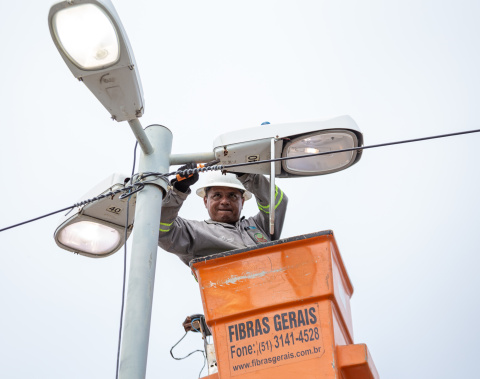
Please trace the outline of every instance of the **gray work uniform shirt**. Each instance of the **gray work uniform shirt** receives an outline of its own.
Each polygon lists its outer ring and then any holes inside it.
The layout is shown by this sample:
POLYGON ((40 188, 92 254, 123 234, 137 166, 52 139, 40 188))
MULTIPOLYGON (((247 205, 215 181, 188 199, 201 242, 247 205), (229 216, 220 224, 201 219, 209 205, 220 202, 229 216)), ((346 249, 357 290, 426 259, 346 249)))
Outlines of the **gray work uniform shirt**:
MULTIPOLYGON (((243 217, 234 225, 214 221, 210 219, 205 221, 186 220, 177 215, 184 201, 191 192, 183 193, 174 188, 169 190, 162 203, 161 221, 158 245, 163 249, 178 256, 187 265, 191 259, 255 245, 272 240, 269 231, 269 208, 270 186, 268 179, 262 175, 252 174, 245 174, 238 178, 242 182, 246 189, 254 195, 258 205, 259 211, 255 216, 247 218, 243 217)), ((273 240, 279 239, 283 226, 288 199, 286 195, 276 186, 275 211, 275 227, 273 240)))

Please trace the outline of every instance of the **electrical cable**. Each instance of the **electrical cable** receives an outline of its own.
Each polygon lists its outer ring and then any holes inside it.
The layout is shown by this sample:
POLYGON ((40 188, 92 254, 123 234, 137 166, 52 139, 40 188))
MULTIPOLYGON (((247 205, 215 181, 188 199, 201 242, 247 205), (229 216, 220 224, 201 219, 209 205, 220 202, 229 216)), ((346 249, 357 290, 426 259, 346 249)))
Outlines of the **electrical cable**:
MULTIPOLYGON (((122 336, 123 320, 125 300, 126 275, 127 259, 127 247, 128 231, 129 209, 129 205, 132 193, 128 194, 127 205, 124 240, 124 251, 123 274, 123 278, 122 291, 121 304, 120 321, 118 339, 117 357, 116 366, 116 379, 118 379, 119 371, 120 356, 122 336)), ((135 169, 136 161, 136 153, 138 145, 138 141, 136 141, 134 149, 134 155, 132 171, 130 181, 133 182, 134 173, 135 169)))
POLYGON ((36 221, 43 218, 59 213, 64 211, 73 209, 76 206, 71 206, 43 215, 26 221, 13 225, 0 229, 0 232, 6 231, 6 230, 20 226, 24 225, 31 222, 36 221))
POLYGON ((143 189, 144 185, 143 183, 135 183, 135 184, 102 194, 93 198, 81 201, 70 206, 38 217, 29 220, 13 225, 0 229, 0 233, 1 232, 41 219, 64 211, 73 209, 73 208, 82 206, 104 198, 113 196, 126 191, 133 190, 133 193, 137 192, 142 189, 143 189))
POLYGON ((152 182, 158 179, 167 177, 178 174, 183 175, 189 175, 195 173, 210 171, 221 170, 238 167, 296 159, 307 158, 344 152, 355 151, 360 151, 375 148, 410 143, 429 140, 455 136, 480 132, 480 129, 466 131, 446 134, 399 141, 372 145, 319 153, 290 157, 283 157, 260 161, 223 165, 217 165, 206 167, 198 167, 193 169, 183 170, 167 173, 161 173, 149 172, 136 175, 133 177, 138 177, 138 181, 132 181, 133 185, 125 188, 92 198, 62 209, 42 216, 0 229, 0 232, 32 222, 66 210, 71 210, 72 208, 87 204, 94 201, 99 200, 105 197, 114 195, 120 192, 126 192, 132 189, 135 191, 121 196, 123 198, 128 196, 143 189, 144 185, 152 182), (146 180, 146 178, 154 176, 154 179, 146 180))
POLYGON ((187 355, 183 357, 178 358, 173 355, 173 349, 185 338, 188 333, 188 330, 180 339, 175 345, 174 344, 170 350, 170 353, 173 359, 178 360, 182 360, 187 358, 193 354, 197 352, 200 352, 204 358, 204 363, 201 370, 199 374, 199 379, 200 377, 202 372, 205 367, 206 363, 206 353, 202 350, 198 350, 198 349, 191 352, 187 355))
POLYGON ((147 172, 143 173, 139 176, 140 180, 144 183, 149 183, 158 179, 176 175, 180 174, 181 175, 190 175, 196 173, 205 172, 210 171, 221 170, 226 166, 220 165, 211 165, 213 166, 197 167, 192 169, 180 170, 174 171, 169 173, 165 173, 147 172), (145 178, 153 176, 156 178, 148 181, 144 180, 145 178))
POLYGON ((396 145, 416 142, 442 138, 468 134, 480 132, 480 129, 452 133, 418 138, 372 145, 357 147, 318 153, 301 155, 293 157, 284 157, 258 161, 233 164, 223 165, 217 165, 206 167, 198 167, 193 169, 181 170, 165 174, 157 173, 145 173, 140 177, 144 178, 154 176, 158 178, 162 177, 166 177, 174 175, 189 175, 208 171, 221 170, 238 167, 254 165, 288 160, 306 158, 345 152, 356 151, 361 151, 374 148, 396 145))
POLYGON ((294 159, 306 158, 337 153, 353 151, 360 151, 368 149, 403 144, 442 138, 455 136, 480 132, 480 128, 475 130, 472 130, 460 132, 446 134, 419 138, 385 143, 372 145, 338 150, 304 155, 292 157, 285 157, 277 158, 261 161, 249 162, 236 164, 224 165, 223 169, 245 166, 249 165, 266 163, 289 160, 294 159))
POLYGON ((201 320, 199 318, 195 318, 191 320, 191 325, 193 330, 194 329, 196 332, 201 333, 201 331, 196 328, 195 328, 193 324, 195 320, 198 320, 200 324, 201 320))

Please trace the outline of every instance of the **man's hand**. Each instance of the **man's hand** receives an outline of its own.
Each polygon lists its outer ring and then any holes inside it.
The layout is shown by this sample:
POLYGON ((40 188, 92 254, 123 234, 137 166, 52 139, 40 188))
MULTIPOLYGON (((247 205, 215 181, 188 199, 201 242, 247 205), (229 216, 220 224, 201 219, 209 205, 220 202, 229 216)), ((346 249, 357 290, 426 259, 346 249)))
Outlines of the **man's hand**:
MULTIPOLYGON (((195 184, 198 181, 199 177, 198 171, 189 175, 186 173, 182 174, 178 174, 176 178, 171 181, 171 183, 175 188, 181 192, 186 193, 191 185, 195 184), (180 177, 180 179, 177 178, 180 177)), ((191 162, 179 168, 178 171, 182 171, 190 169, 194 169, 197 167, 195 163, 191 162)))

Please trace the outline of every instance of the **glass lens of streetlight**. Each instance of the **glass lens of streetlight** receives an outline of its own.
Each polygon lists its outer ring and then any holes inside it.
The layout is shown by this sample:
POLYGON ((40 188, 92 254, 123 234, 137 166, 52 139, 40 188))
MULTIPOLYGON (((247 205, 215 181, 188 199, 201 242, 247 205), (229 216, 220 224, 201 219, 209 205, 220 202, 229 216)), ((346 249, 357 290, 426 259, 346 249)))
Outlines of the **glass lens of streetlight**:
POLYGON ((73 249, 83 252, 101 255, 109 253, 117 247, 121 240, 121 235, 117 230, 105 225, 89 221, 79 221, 66 227, 60 231, 58 239, 61 243, 73 249))
POLYGON ((108 67, 114 64, 119 60, 120 52, 119 41, 116 30, 112 22, 105 12, 99 6, 92 4, 79 4, 63 9, 57 12, 53 17, 53 27, 57 39, 62 48, 73 63, 81 69, 90 70, 108 67))
MULTIPOLYGON (((353 133, 346 131, 340 132, 329 132, 318 134, 312 134, 298 138, 292 141, 285 146, 284 156, 291 157, 306 155, 310 154, 325 153, 332 151, 346 149, 355 147, 357 143, 357 139, 353 133)), ((305 175, 312 175, 330 172, 339 170, 351 163, 356 154, 353 150, 346 152, 316 156, 300 159, 302 158, 283 161, 285 171, 296 174, 305 175)))

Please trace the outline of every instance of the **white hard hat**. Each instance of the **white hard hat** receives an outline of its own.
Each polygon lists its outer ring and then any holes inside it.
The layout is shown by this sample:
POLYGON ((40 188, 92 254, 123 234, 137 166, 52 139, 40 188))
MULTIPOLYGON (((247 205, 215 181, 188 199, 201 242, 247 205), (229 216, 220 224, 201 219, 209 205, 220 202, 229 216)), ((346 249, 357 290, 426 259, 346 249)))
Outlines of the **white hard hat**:
POLYGON ((245 200, 249 200, 252 196, 250 192, 246 190, 242 183, 237 179, 236 175, 227 173, 228 174, 223 174, 219 171, 215 171, 202 174, 199 175, 202 180, 202 186, 196 190, 196 194, 201 197, 205 197, 206 193, 206 189, 210 187, 228 187, 237 189, 243 192, 243 196, 245 200))

